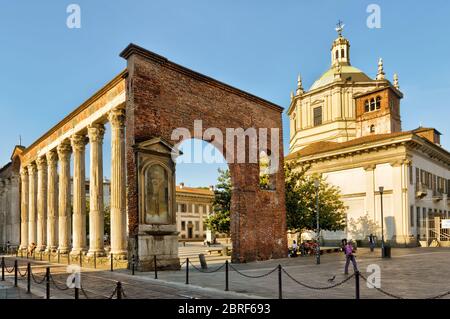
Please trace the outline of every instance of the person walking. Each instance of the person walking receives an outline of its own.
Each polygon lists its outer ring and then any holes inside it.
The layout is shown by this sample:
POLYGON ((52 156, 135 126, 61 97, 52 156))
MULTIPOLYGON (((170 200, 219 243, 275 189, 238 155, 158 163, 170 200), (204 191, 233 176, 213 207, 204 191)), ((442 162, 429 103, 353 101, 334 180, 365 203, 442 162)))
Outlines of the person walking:
POLYGON ((369 243, 370 251, 373 252, 374 252, 375 244, 375 238, 372 233, 371 233, 368 238, 369 239, 369 243))
POLYGON ((352 242, 347 242, 347 240, 345 240, 344 252, 346 256, 346 260, 344 272, 347 276, 348 274, 348 267, 351 261, 353 266, 355 272, 358 271, 355 255, 354 257, 354 249, 351 243, 352 242))

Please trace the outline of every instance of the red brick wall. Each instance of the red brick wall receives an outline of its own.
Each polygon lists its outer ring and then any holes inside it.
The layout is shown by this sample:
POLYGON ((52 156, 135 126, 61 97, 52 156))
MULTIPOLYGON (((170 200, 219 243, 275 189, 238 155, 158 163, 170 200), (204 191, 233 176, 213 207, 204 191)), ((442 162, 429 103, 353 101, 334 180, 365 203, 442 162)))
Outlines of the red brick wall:
POLYGON ((231 224, 233 247, 233 262, 244 262, 274 258, 286 257, 287 252, 283 160, 281 109, 268 103, 176 65, 148 52, 133 53, 123 55, 128 60, 126 137, 127 141, 127 173, 129 228, 130 239, 137 235, 138 223, 138 210, 136 169, 135 156, 132 145, 158 136, 170 141, 173 129, 181 127, 188 128, 193 136, 193 128, 194 120, 203 120, 203 129, 214 127, 221 129, 224 135, 226 128, 280 128, 279 172, 275 175, 276 191, 264 191, 259 188, 259 164, 243 164, 229 163, 233 183, 231 224))

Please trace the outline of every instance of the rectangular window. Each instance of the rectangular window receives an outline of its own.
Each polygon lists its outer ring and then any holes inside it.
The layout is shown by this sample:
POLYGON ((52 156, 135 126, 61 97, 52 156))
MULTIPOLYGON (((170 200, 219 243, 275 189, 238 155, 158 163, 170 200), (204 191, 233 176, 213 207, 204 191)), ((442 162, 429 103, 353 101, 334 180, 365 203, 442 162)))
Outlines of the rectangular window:
POLYGON ((409 178, 410 184, 413 184, 414 182, 414 178, 413 173, 414 171, 412 165, 409 165, 409 178))
POLYGON ((181 224, 181 230, 184 231, 186 230, 186 225, 185 221, 182 221, 181 224))
POLYGON ((181 205, 180 203, 180 211, 182 212, 186 212, 187 206, 186 208, 186 204, 182 203, 181 205))
POLYGON ((419 168, 416 167, 415 172, 416 170, 416 177, 415 175, 416 179, 416 184, 419 184, 420 182, 420 172, 419 168))
POLYGON ((313 109, 314 126, 317 126, 322 124, 322 108, 321 106, 313 109))
MULTIPOLYGON (((416 207, 416 221, 417 221, 416 223, 417 227, 420 227, 421 224, 419 218, 420 220, 421 213, 421 209, 420 207, 416 207)), ((418 234, 418 231, 417 232, 418 234)))
POLYGON ((426 220, 427 210, 428 209, 424 208, 422 210, 423 217, 422 218, 422 227, 426 228, 424 227, 426 227, 426 222, 427 222, 426 220))
POLYGON ((415 210, 414 212, 414 207, 412 204, 410 207, 410 226, 413 227, 415 226, 415 218, 414 214, 415 210))

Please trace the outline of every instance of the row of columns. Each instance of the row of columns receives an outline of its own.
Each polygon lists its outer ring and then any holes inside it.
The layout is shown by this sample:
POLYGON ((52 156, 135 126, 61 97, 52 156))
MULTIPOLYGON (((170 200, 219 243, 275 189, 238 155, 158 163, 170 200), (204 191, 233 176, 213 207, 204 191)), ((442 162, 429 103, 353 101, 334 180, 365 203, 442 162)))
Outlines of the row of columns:
MULTIPOLYGON (((103 155, 102 148, 105 129, 103 124, 95 123, 87 126, 87 133, 78 133, 63 141, 55 148, 21 169, 21 248, 26 249, 31 243, 35 243, 38 250, 54 251, 58 249, 62 253, 71 253, 76 254, 87 251, 91 256, 95 253, 99 256, 104 253, 103 155), (90 142, 90 181, 89 194, 90 200, 89 223, 89 250, 86 238, 85 147, 90 142), (73 201, 71 205, 70 164, 71 153, 73 156, 73 201), (71 216, 72 205, 74 210, 71 216), (59 175, 57 170, 59 165, 59 175)), ((123 109, 114 109, 108 115, 108 119, 111 124, 111 145, 112 149, 111 164, 111 253, 118 255, 126 255, 127 251, 126 227, 125 176, 125 114, 123 109)))
POLYGON ((0 178, 0 245, 5 246, 8 241, 10 245, 18 245, 19 241, 18 224, 20 223, 19 214, 19 207, 17 206, 19 193, 18 185, 19 183, 19 177, 12 173, 8 178, 0 178))

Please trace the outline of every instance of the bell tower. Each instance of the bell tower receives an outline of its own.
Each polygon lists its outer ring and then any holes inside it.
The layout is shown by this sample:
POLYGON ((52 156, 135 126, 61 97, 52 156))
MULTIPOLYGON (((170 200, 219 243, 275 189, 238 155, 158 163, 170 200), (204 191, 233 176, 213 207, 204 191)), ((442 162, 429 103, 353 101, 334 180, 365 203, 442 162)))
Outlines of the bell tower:
POLYGON ((348 40, 342 36, 342 33, 344 26, 340 20, 335 29, 338 34, 338 38, 333 42, 331 50, 331 62, 332 66, 343 65, 347 66, 350 65, 350 44, 348 40))

